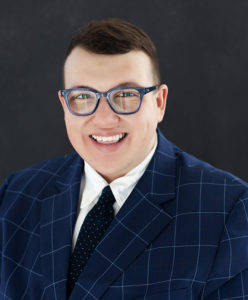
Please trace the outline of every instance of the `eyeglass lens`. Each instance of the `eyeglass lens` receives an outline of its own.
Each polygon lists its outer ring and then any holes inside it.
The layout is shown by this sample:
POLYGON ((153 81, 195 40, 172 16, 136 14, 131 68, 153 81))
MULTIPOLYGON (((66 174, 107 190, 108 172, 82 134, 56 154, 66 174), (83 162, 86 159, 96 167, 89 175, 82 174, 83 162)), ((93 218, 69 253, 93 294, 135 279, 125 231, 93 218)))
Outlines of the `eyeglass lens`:
MULTIPOLYGON (((139 107, 140 97, 139 91, 132 89, 121 89, 119 90, 115 90, 110 93, 110 101, 111 105, 117 112, 124 113, 128 113, 136 111, 139 107)), ((90 91, 75 90, 71 92, 68 96, 68 100, 71 110, 76 113, 83 114, 91 113, 94 110, 97 103, 97 98, 95 93, 90 91)))

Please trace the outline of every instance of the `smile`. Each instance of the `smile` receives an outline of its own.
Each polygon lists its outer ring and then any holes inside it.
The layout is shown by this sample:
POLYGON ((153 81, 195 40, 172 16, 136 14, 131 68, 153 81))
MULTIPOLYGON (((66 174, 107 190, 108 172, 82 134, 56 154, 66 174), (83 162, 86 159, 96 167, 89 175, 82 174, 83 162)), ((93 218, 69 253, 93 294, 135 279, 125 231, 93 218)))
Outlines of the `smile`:
POLYGON ((119 142, 124 139, 127 135, 127 133, 122 133, 120 134, 119 134, 111 136, 104 136, 90 135, 91 138, 99 143, 104 144, 111 144, 119 142))

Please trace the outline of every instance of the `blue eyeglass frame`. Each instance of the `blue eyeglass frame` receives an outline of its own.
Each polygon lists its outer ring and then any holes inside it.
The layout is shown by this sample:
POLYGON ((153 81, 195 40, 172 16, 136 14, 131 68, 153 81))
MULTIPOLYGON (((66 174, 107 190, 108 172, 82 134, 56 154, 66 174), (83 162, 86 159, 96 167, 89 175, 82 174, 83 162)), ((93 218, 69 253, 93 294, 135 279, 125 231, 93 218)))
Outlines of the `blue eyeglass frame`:
POLYGON ((107 98, 107 101, 110 107, 115 113, 123 115, 133 114, 137 112, 140 108, 142 101, 144 95, 158 88, 160 86, 158 85, 153 85, 155 86, 147 87, 119 87, 111 88, 111 89, 107 91, 102 93, 94 89, 90 88, 77 88, 60 90, 61 96, 65 99, 68 110, 74 115, 79 116, 87 116, 93 114, 96 110, 99 104, 101 96, 107 98), (111 103, 110 96, 111 93, 116 90, 120 90, 121 89, 132 89, 138 91, 140 96, 139 97, 139 105, 137 109, 135 111, 131 112, 119 112, 115 110, 111 103), (97 100, 95 108, 89 113, 81 114, 83 113, 77 113, 72 111, 70 106, 68 96, 72 91, 90 91, 95 93, 96 94, 96 98, 97 100))

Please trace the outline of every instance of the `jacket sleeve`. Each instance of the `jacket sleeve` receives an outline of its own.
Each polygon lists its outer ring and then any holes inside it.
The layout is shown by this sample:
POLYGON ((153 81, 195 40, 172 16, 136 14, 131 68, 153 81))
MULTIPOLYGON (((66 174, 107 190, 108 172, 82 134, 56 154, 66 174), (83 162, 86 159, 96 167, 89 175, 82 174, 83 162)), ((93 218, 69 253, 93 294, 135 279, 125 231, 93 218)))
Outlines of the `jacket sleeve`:
POLYGON ((6 190, 8 185, 8 179, 6 179, 0 187, 0 284, 1 282, 1 274, 2 258, 2 252, 3 240, 2 223, 2 213, 3 213, 1 208, 5 193, 6 190))
POLYGON ((220 240, 219 248, 217 253, 208 279, 203 291, 202 299, 210 300, 239 299, 248 299, 248 191, 245 191, 232 209, 226 221, 221 239, 220 240))

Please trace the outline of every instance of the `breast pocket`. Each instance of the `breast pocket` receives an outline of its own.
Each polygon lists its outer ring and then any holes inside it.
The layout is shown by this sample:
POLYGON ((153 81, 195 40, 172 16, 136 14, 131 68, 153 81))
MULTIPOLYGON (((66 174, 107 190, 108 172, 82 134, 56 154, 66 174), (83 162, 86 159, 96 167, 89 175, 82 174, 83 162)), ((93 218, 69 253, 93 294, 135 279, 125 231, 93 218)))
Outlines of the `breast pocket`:
POLYGON ((136 300, 187 300, 187 288, 183 288, 181 289, 166 291, 162 293, 157 294, 149 295, 142 297, 137 298, 136 300))

